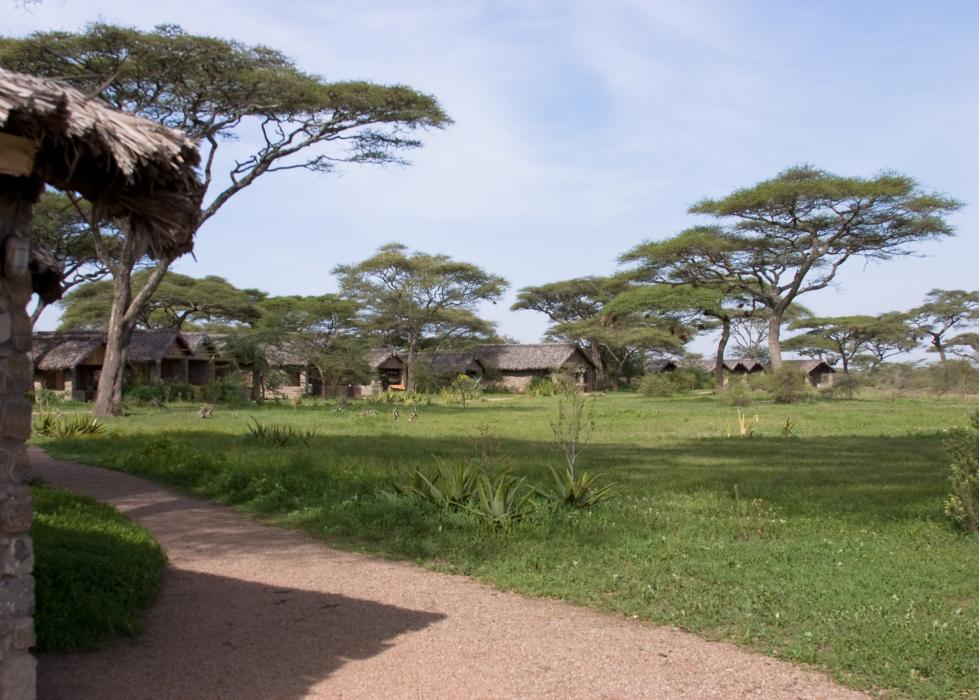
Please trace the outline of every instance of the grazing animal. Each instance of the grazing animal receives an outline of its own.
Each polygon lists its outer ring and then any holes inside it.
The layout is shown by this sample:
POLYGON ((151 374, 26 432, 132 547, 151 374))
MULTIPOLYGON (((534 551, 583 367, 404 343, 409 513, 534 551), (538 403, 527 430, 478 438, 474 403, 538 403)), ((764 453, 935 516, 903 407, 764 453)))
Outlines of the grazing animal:
POLYGON ((213 417, 214 410, 212 405, 204 405, 199 409, 198 416, 202 419, 209 418, 213 417))
POLYGON ((361 417, 375 417, 378 415, 376 409, 369 409, 358 412, 361 417))
POLYGON ((345 406, 343 403, 339 403, 333 408, 334 412, 342 412, 345 410, 345 406))
POLYGON ((409 422, 413 422, 417 420, 419 415, 417 408, 412 408, 409 413, 409 422))
POLYGON ((400 417, 400 413, 398 408, 396 407, 392 409, 391 414, 394 420, 394 421, 398 421, 400 417))

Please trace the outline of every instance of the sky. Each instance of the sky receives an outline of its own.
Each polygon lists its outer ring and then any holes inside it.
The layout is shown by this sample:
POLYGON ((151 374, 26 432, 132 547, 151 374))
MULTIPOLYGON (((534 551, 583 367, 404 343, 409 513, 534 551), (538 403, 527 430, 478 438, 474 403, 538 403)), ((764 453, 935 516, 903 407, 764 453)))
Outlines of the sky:
MULTIPOLYGON (((505 334, 525 343, 539 341, 548 323, 539 313, 508 311, 519 288, 578 276, 612 274, 619 255, 644 240, 665 238, 705 221, 686 212, 691 204, 773 176, 790 165, 808 163, 844 175, 870 176, 888 168, 914 177, 926 188, 954 196, 968 205, 951 217, 957 237, 916 247, 918 255, 878 264, 850 261, 831 288, 799 299, 820 316, 913 308, 934 287, 976 289, 979 221, 979 3, 949 0, 941 3, 886 1, 789 3, 739 1, 565 0, 293 2, 178 0, 164 2, 49 0, 25 8, 11 0, 0 0, 0 28, 8 37, 55 29, 71 31, 97 20, 149 29, 160 23, 178 23, 187 31, 271 46, 289 55, 302 70, 330 79, 404 84, 437 97, 454 122, 450 128, 423 133, 424 147, 410 153, 411 166, 344 166, 337 175, 292 171, 269 174, 232 200, 198 232, 194 257, 180 259, 173 269, 194 276, 221 275, 239 287, 256 287, 277 295, 335 292, 334 265, 358 262, 389 241, 475 263, 511 282, 505 299, 480 310, 505 334)), ((38 328, 56 327, 57 310, 47 312, 38 328)), ((234 147, 248 149, 249 134, 234 147)))

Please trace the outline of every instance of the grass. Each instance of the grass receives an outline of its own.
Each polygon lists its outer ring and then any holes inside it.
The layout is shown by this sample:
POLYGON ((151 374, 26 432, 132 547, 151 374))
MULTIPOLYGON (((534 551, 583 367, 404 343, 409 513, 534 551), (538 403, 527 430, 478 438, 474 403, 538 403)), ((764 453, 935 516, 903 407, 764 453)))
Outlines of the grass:
POLYGON ((111 637, 136 634, 141 628, 143 612, 155 598, 166 558, 164 552, 150 534, 110 507, 94 500, 42 485, 31 487, 35 506, 35 519, 32 530, 35 545, 36 615, 37 648, 46 651, 77 651, 96 649, 111 637))
POLYGON ((399 469, 430 468, 436 455, 447 462, 480 458, 544 486, 551 466, 562 467, 563 456, 549 434, 557 398, 488 399, 465 407, 421 406, 417 422, 395 421, 383 409, 376 418, 310 406, 219 409, 212 420, 199 420, 194 406, 150 410, 108 422, 109 435, 44 443, 53 454, 133 472, 298 527, 333 544, 387 556, 407 557, 441 570, 468 574, 505 589, 557 598, 681 628, 824 669, 849 686, 920 698, 976 698, 979 670, 979 539, 956 531, 943 516, 942 500, 948 488, 943 430, 964 424, 976 404, 958 400, 835 401, 783 406, 760 401, 742 411, 759 419, 752 438, 740 438, 736 411, 705 395, 655 400, 628 394, 599 397, 593 405, 597 428, 578 465, 615 483, 617 498, 593 510, 541 510, 507 528, 490 528, 465 512, 447 513, 386 492, 399 469), (244 438, 251 417, 315 433, 304 445, 262 446, 244 438), (791 437, 781 436, 787 417, 796 422, 791 437))

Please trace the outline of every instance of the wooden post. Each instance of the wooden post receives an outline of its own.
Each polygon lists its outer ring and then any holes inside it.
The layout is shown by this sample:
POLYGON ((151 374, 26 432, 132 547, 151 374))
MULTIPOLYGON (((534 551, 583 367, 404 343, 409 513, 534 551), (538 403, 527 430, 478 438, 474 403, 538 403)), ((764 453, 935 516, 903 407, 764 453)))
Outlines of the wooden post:
POLYGON ((12 700, 32 700, 36 694, 36 664, 28 649, 34 644, 33 614, 34 610, 33 548, 29 532, 32 520, 32 505, 29 485, 30 469, 25 443, 30 434, 31 406, 27 394, 32 384, 32 367, 28 354, 31 348, 31 324, 25 309, 32 293, 28 262, 31 208, 41 191, 41 183, 30 178, 0 175, 0 346, 0 697, 12 700))

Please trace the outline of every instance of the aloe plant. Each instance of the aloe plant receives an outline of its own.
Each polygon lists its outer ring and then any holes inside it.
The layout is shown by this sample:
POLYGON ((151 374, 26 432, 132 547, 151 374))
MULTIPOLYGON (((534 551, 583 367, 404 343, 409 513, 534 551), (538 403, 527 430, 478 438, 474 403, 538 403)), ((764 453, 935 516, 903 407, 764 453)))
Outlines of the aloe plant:
POLYGON ((491 481, 487 476, 483 475, 477 481, 475 505, 470 509, 485 520, 499 526, 518 520, 526 515, 532 508, 531 498, 535 492, 525 486, 525 478, 515 478, 502 473, 495 481, 491 481))
POLYGON ((598 475, 592 475, 586 472, 582 472, 576 476, 569 467, 560 471, 550 468, 553 485, 551 491, 541 491, 542 495, 555 502, 574 507, 590 508, 614 497, 613 484, 598 485, 598 475))

